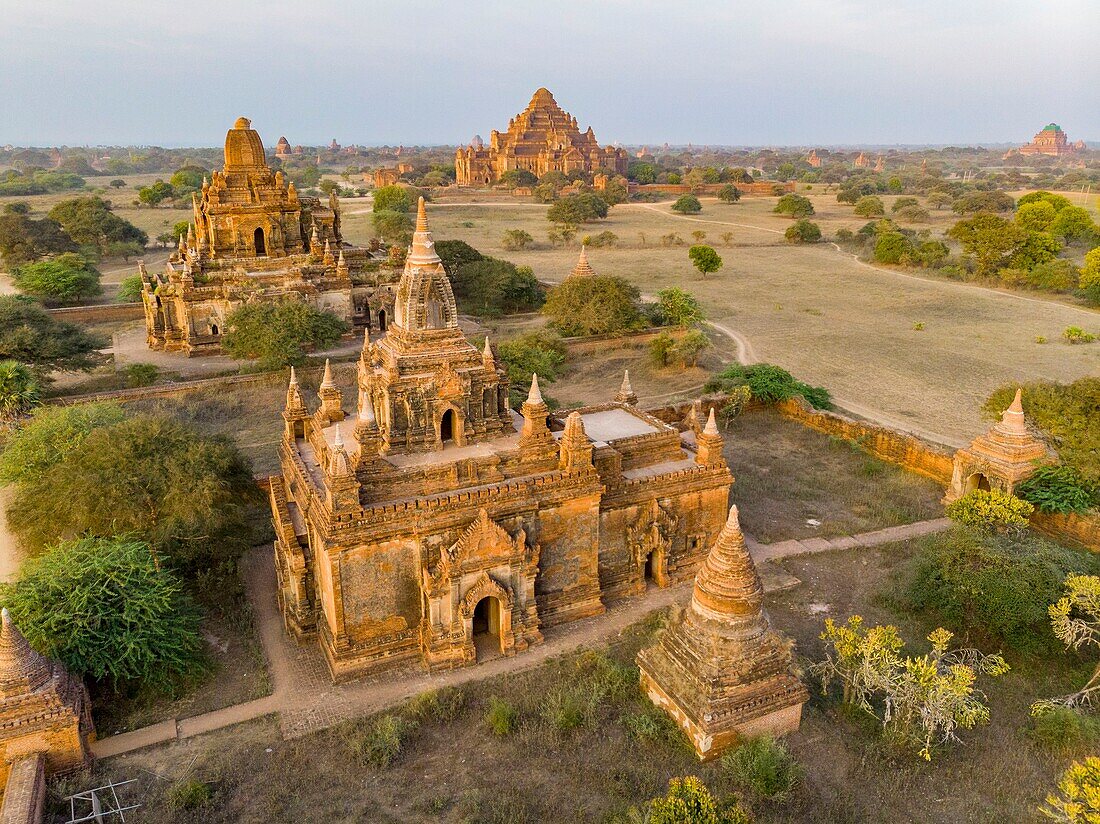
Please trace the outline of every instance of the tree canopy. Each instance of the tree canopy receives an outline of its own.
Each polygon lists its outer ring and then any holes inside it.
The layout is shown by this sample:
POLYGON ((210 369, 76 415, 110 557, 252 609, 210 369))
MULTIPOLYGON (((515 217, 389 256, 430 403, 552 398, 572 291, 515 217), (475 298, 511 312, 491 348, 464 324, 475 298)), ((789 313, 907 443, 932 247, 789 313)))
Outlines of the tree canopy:
POLYGON ((696 214, 702 211, 702 205, 698 198, 692 194, 683 194, 673 204, 671 208, 672 210, 681 214, 696 214))
POLYGON ((105 345, 104 341, 76 325, 57 320, 36 301, 26 296, 0 295, 0 359, 11 359, 31 365, 43 371, 58 369, 71 370, 90 369, 94 364, 93 352, 105 345))
POLYGON ((91 246, 104 250, 109 242, 134 242, 143 246, 147 244, 149 238, 145 232, 113 213, 109 202, 97 196, 83 196, 60 202, 51 209, 47 216, 59 223, 65 231, 77 244, 91 246))
POLYGON ((373 212, 389 211, 403 213, 410 212, 416 203, 408 187, 392 184, 375 189, 373 193, 373 212))
POLYGON ((222 346, 231 357, 259 361, 261 367, 269 369, 301 364, 309 350, 330 348, 349 328, 348 324, 330 312, 319 309, 304 301, 289 300, 277 303, 267 302, 245 304, 230 314, 227 320, 228 331, 223 335, 222 346))
POLYGON ((550 222, 562 224, 576 225, 606 218, 609 208, 607 202, 597 194, 588 192, 564 196, 551 204, 547 212, 547 218, 550 222))
POLYGON ((498 317, 503 314, 538 310, 542 306, 545 295, 531 268, 526 266, 517 266, 508 261, 490 257, 483 257, 479 260, 467 262, 457 266, 450 276, 455 295, 464 310, 485 317, 498 317))
POLYGON ((12 267, 37 260, 46 255, 77 251, 77 246, 65 232, 57 221, 50 218, 36 219, 30 218, 25 211, 13 210, 12 207, 21 204, 9 204, 0 215, 0 252, 6 265, 12 267))
POLYGON ((102 292, 99 271, 78 254, 64 253, 54 258, 25 264, 13 271, 13 282, 18 289, 28 295, 52 302, 71 303, 99 296, 102 292))
POLYGON ((0 364, 0 420, 9 420, 30 410, 39 402, 40 389, 37 377, 28 366, 12 360, 2 360, 0 364))
POLYGON ((678 287, 670 287, 657 292, 657 312, 660 321, 664 324, 684 327, 696 325, 704 320, 705 316, 699 301, 692 295, 678 287))
POLYGON ((69 452, 80 444, 93 429, 122 421, 125 415, 119 405, 106 403, 90 403, 70 406, 48 406, 37 409, 26 423, 9 434, 0 453, 0 483, 17 484, 29 481, 61 461, 69 452))
POLYGON ((597 275, 585 277, 570 277, 550 291, 542 310, 556 329, 563 335, 574 336, 612 333, 637 328, 645 323, 639 307, 640 293, 637 287, 620 277, 597 275))
POLYGON ((807 217, 814 214, 814 207, 809 199, 800 195, 790 193, 780 197, 772 212, 779 214, 785 214, 795 218, 807 217))
POLYGON ((704 279, 710 274, 719 270, 723 264, 722 258, 718 254, 711 246, 701 244, 690 247, 688 251, 688 255, 696 269, 698 270, 704 279))

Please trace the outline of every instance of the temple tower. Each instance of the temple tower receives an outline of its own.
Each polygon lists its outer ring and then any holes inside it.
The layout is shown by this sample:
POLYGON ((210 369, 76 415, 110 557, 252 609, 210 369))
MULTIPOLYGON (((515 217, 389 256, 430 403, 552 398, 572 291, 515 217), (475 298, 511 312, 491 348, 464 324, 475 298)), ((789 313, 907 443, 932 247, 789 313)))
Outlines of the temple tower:
POLYGON ((767 734, 779 735, 797 731, 808 692, 792 671, 792 644, 772 629, 763 607, 763 588, 739 526, 737 506, 733 506, 722 531, 696 575, 690 605, 653 646, 638 653, 642 689, 684 729, 701 760, 713 759, 743 738, 767 734))

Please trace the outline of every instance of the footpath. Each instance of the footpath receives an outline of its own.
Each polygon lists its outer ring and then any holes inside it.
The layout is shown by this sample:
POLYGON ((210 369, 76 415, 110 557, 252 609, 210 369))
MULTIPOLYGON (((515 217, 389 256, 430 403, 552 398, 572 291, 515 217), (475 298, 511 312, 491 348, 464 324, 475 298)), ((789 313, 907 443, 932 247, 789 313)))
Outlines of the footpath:
MULTIPOLYGON (((555 657, 613 638, 652 612, 689 598, 691 581, 666 588, 651 587, 644 596, 614 602, 603 615, 544 630, 544 643, 519 656, 494 658, 478 665, 433 675, 414 670, 341 684, 331 682, 323 656, 313 645, 299 647, 287 638, 277 606, 275 573, 269 549, 256 548, 247 556, 246 583, 274 689, 268 696, 185 719, 174 719, 96 741, 92 749, 97 758, 106 758, 155 745, 181 740, 277 713, 282 734, 287 740, 335 725, 341 721, 392 707, 422 692, 531 669, 555 657)), ((761 545, 746 535, 749 550, 760 569, 766 592, 795 586, 799 582, 766 562, 803 554, 877 546, 946 530, 950 522, 946 519, 936 519, 831 539, 809 538, 761 545)))

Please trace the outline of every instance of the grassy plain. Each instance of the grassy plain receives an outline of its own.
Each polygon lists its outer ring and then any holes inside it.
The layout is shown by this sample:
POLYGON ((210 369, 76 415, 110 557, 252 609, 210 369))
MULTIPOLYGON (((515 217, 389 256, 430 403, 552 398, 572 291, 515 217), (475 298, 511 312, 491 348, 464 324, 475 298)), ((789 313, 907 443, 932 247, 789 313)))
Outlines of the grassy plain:
MULTIPOLYGON (((128 796, 143 802, 133 821, 182 822, 353 821, 376 822, 625 822, 628 809, 664 791, 670 777, 695 773, 719 796, 738 795, 751 806, 757 822, 1038 822, 1037 806, 1069 759, 1038 750, 1025 733, 1030 700, 1068 690, 1086 671, 1060 659, 1042 667, 1013 659, 1010 674, 986 684, 992 723, 961 734, 962 742, 939 751, 930 764, 884 740, 876 723, 851 719, 813 683, 801 730, 786 741, 807 775, 785 803, 757 799, 716 763, 702 765, 638 693, 631 664, 636 650, 650 642, 664 621, 659 612, 627 630, 608 646, 554 660, 532 671, 472 683, 435 701, 417 700, 394 712, 413 725, 388 768, 373 766, 361 755, 376 719, 363 719, 287 742, 269 718, 168 747, 130 754, 101 764, 97 777, 139 778, 128 796), (171 788, 190 779, 208 784, 210 801, 193 811, 183 810, 167 801, 171 788), (514 732, 498 736, 489 728, 487 713, 494 697, 517 711, 514 732)), ((805 583, 767 598, 774 625, 795 639, 801 665, 823 656, 819 635, 824 618, 862 614, 868 622, 894 622, 915 650, 930 627, 907 616, 889 612, 878 593, 890 588, 892 572, 914 552, 915 544, 789 559, 783 567, 805 583)))
MULTIPOLYGON (((668 286, 680 286, 698 295, 711 319, 743 335, 756 359, 778 363, 808 382, 829 387, 843 408, 952 444, 967 440, 985 428, 976 410, 991 390, 1004 382, 1049 379, 1065 381, 1100 372, 1100 344, 1072 346, 1061 341, 1062 330, 1074 324, 1100 334, 1100 313, 1054 298, 988 289, 913 272, 867 266, 829 244, 791 246, 781 237, 790 220, 770 213, 776 199, 749 197, 732 206, 705 197, 701 214, 686 219, 671 212, 667 204, 624 204, 613 208, 607 220, 584 227, 578 235, 609 230, 621 239, 615 248, 589 249, 589 260, 598 272, 626 277, 650 294, 668 286), (723 269, 703 281, 692 267, 686 253, 693 231, 702 230, 724 258, 723 269), (678 233, 685 246, 661 246, 662 235, 678 233), (720 234, 733 232, 733 246, 725 247, 720 234)), ((436 239, 462 238, 484 252, 531 266, 540 279, 559 282, 573 268, 579 248, 553 247, 547 240, 546 206, 487 196, 479 204, 443 200, 430 208, 430 220, 436 239), (504 230, 525 229, 535 238, 537 247, 520 252, 505 251, 500 244, 504 230)), ((827 235, 844 226, 855 230, 866 222, 829 194, 809 192, 827 235)), ((344 215, 344 232, 351 241, 364 241, 371 235, 369 209, 349 204, 344 215)), ((931 227, 940 232, 956 219, 949 211, 933 212, 931 227)))

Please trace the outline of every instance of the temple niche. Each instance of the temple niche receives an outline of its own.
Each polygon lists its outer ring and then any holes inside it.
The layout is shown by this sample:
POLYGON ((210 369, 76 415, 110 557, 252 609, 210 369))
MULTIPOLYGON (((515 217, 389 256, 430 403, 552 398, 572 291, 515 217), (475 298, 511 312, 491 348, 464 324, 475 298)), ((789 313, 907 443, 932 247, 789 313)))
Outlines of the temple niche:
POLYGON ((326 370, 312 411, 292 372, 283 419, 281 474, 270 483, 280 606, 290 635, 321 647, 335 679, 410 665, 435 670, 468 665, 487 656, 513 656, 541 643, 543 628, 602 613, 609 601, 690 578, 723 525, 732 476, 722 454, 722 439, 712 421, 702 433, 684 433, 639 410, 627 376, 613 401, 560 414, 550 413, 535 376, 519 412, 508 406, 509 379, 487 339, 479 350, 461 334, 451 285, 435 250, 423 200, 397 292, 393 320, 384 338, 365 336, 354 388, 345 393, 326 370))
POLYGON ((511 120, 505 133, 493 129, 487 147, 478 139, 465 148, 459 148, 456 153, 456 181, 458 186, 486 186, 495 183, 507 171, 517 169, 527 170, 540 178, 550 171, 591 173, 601 168, 626 175, 629 157, 624 149, 599 146, 591 126, 584 132, 580 131, 575 117, 561 109, 548 89, 540 88, 534 94, 526 109, 511 120))
MULTIPOLYGON (((384 267, 370 266, 371 252, 343 242, 340 225, 340 204, 334 192, 325 200, 300 195, 283 173, 269 168, 260 136, 242 116, 226 134, 223 170, 215 170, 192 198, 192 222, 160 274, 150 272, 139 262, 148 344, 152 349, 185 352, 188 356, 219 353, 229 314, 248 301, 304 300, 339 317, 356 329, 384 327, 384 319, 392 314, 394 272, 384 267)), ((282 138, 279 149, 285 155, 288 144, 282 138)))

